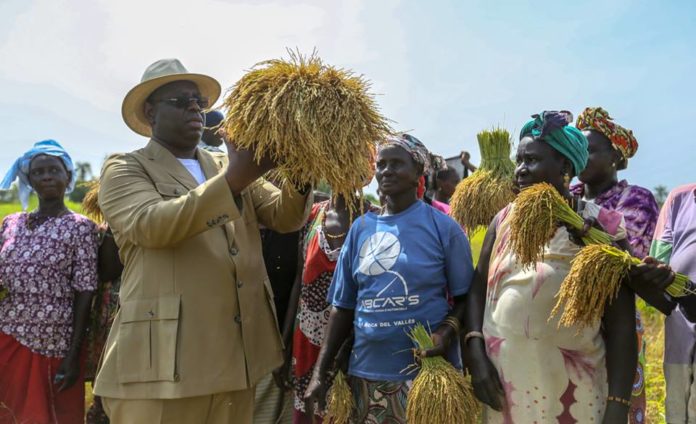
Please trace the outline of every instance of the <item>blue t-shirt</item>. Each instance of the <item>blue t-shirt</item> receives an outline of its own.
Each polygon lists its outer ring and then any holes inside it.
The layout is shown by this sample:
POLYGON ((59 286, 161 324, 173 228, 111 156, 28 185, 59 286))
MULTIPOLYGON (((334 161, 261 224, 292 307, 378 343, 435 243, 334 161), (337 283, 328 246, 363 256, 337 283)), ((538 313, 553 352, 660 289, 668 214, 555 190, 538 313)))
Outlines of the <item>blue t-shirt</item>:
MULTIPOLYGON (((472 258, 468 241, 462 229, 452 218, 419 201, 402 212, 389 216, 381 216, 370 212, 357 219, 350 230, 340 255, 328 296, 329 302, 338 307, 355 310, 355 339, 349 366, 349 374, 374 380, 403 381, 416 377, 401 371, 414 363, 412 350, 414 346, 407 333, 418 322, 434 331, 445 318, 450 309, 447 299, 448 294, 455 296, 464 295, 469 289, 473 274, 472 258)), ((460 343, 452 342, 447 357, 456 367, 461 368, 460 343)))

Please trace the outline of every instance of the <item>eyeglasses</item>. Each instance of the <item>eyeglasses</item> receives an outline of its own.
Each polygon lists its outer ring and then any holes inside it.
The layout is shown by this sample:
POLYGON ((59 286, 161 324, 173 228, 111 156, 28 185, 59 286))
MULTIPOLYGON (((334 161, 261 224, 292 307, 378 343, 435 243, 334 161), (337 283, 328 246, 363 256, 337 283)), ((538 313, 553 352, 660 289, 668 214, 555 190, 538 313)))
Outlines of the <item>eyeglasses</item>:
POLYGON ((206 109, 209 104, 209 99, 205 97, 189 97, 182 96, 178 97, 164 99, 161 99, 157 102, 162 102, 167 103, 177 108, 182 109, 188 108, 191 103, 195 101, 200 109, 206 109))

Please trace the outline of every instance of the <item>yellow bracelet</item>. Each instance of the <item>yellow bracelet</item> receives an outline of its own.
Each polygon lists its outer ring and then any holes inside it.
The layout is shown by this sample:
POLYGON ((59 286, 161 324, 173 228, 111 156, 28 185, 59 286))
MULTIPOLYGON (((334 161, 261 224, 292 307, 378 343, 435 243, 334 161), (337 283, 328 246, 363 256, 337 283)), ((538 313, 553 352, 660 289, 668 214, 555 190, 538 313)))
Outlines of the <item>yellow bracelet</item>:
POLYGON ((614 396, 608 396, 607 399, 607 401, 612 401, 623 404, 624 405, 629 407, 631 406, 631 402, 629 400, 622 398, 614 396))
POLYGON ((459 320, 455 317, 451 316, 448 316, 442 323, 442 324, 450 326, 454 331, 456 335, 458 335, 461 329, 459 320))

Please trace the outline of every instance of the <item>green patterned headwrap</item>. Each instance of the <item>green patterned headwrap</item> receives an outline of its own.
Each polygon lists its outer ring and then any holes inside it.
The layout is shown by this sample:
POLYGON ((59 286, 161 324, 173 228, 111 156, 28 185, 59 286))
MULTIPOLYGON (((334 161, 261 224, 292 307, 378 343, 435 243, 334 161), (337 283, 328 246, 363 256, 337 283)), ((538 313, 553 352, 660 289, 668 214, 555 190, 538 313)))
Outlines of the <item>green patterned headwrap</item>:
POLYGON ((540 114, 532 115, 533 120, 526 123, 523 127, 520 134, 520 139, 526 136, 531 136, 537 140, 544 141, 571 161, 576 176, 580 174, 587 164, 589 154, 588 149, 588 141, 581 131, 574 127, 567 125, 574 120, 571 113, 566 111, 545 111, 540 114))

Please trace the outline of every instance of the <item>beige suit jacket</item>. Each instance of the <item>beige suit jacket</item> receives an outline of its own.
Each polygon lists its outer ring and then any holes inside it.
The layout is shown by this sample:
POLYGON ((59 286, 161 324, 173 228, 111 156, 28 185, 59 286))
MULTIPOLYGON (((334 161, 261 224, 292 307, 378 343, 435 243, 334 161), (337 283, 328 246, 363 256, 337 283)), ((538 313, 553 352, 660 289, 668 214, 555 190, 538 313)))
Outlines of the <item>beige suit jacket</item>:
POLYGON ((129 153, 110 156, 103 167, 99 197, 100 206, 113 231, 125 267, 120 290, 120 306, 109 335, 95 384, 95 393, 100 396, 128 399, 193 397, 251 387, 282 362, 282 346, 274 310, 273 298, 262 256, 259 223, 283 233, 296 230, 306 221, 312 194, 306 196, 289 187, 279 190, 260 178, 241 193, 242 209, 238 208, 221 171, 228 158, 198 149, 197 156, 208 181, 200 185, 179 161, 159 143, 151 140, 145 148, 129 153))

